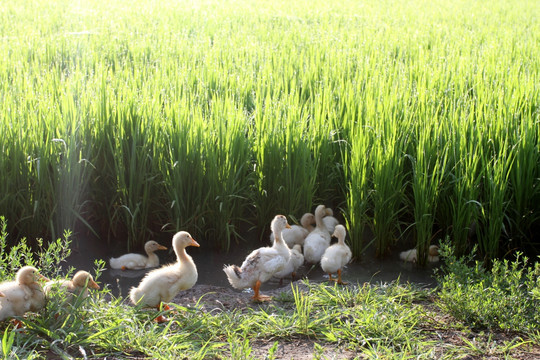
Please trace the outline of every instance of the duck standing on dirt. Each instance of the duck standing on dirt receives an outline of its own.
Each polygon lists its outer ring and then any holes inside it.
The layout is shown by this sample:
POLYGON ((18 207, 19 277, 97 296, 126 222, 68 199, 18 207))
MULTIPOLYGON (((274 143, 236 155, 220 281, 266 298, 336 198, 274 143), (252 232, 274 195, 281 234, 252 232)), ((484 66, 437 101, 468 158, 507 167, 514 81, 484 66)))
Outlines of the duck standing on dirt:
POLYGON ((224 266, 224 270, 231 285, 237 289, 243 289, 251 287, 254 291, 253 300, 259 302, 270 300, 270 296, 260 295, 260 288, 261 284, 267 281, 286 266, 291 256, 289 247, 285 243, 282 238, 282 232, 285 228, 289 228, 285 215, 276 215, 271 224, 271 228, 274 235, 274 242, 272 247, 264 247, 257 249, 250 253, 244 261, 241 267, 234 265, 224 266))
MULTIPOLYGON (((177 262, 151 271, 142 279, 138 287, 130 289, 130 297, 133 304, 142 304, 147 307, 155 307, 159 309, 162 303, 170 302, 181 290, 187 290, 194 286, 198 278, 198 274, 196 266, 191 257, 186 253, 185 248, 189 246, 200 246, 187 231, 180 231, 173 236, 172 245, 177 257, 177 262)), ((162 322, 167 320, 161 315, 155 321, 162 322)), ((166 310, 170 309, 165 303, 163 307, 166 310)))
POLYGON ((346 230, 343 225, 338 224, 335 228, 333 235, 338 238, 338 242, 327 248, 321 260, 321 267, 329 276, 329 281, 335 281, 337 280, 332 278, 332 274, 337 272, 338 275, 337 284, 347 284, 342 281, 341 275, 343 267, 348 264, 352 257, 352 253, 349 247, 345 244, 346 230))

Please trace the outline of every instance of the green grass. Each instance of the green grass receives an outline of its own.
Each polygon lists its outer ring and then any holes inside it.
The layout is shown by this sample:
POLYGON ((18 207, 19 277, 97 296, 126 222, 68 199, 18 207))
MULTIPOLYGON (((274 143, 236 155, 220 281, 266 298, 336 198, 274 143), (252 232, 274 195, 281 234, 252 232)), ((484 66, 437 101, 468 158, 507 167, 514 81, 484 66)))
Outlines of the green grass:
POLYGON ((355 256, 361 256, 370 239, 362 239, 366 226, 374 230, 377 254, 384 255, 403 239, 404 228, 410 230, 422 256, 437 230, 451 237, 461 255, 469 250, 467 231, 475 223, 481 254, 489 260, 520 247, 537 248, 540 198, 539 135, 540 70, 539 25, 534 16, 540 9, 537 1, 454 2, 414 0, 410 2, 370 1, 275 1, 264 3, 251 0, 139 2, 137 8, 127 1, 89 3, 57 0, 32 2, 7 0, 0 11, 0 149, 0 213, 9 218, 9 232, 30 238, 54 239, 66 229, 89 229, 108 241, 122 239, 128 248, 142 243, 157 232, 186 229, 220 250, 237 246, 246 222, 264 233, 270 220, 278 212, 299 217, 322 202, 338 210, 348 227, 355 256))

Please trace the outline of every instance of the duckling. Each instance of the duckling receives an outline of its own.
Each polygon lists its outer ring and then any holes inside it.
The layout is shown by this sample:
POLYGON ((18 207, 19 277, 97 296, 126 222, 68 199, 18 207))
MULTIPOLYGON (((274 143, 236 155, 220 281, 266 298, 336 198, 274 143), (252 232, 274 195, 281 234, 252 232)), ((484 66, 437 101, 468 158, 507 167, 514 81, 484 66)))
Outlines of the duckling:
POLYGON ((231 285, 237 289, 252 288, 254 292, 252 299, 257 302, 268 301, 271 297, 260 294, 260 288, 261 284, 269 280, 273 275, 282 270, 287 264, 291 256, 289 247, 285 243, 282 238, 282 232, 285 228, 289 228, 286 217, 282 215, 276 215, 271 224, 271 228, 274 235, 274 242, 272 247, 262 247, 251 252, 244 261, 241 267, 234 265, 225 266, 223 269, 231 285))
MULTIPOLYGON (((417 262, 418 258, 417 249, 409 249, 411 250, 407 250, 400 253, 400 259, 407 262, 417 262)), ((432 262, 432 263, 440 261, 439 260, 439 247, 436 245, 430 245, 428 252, 428 262, 432 262)))
MULTIPOLYGON (((147 307, 155 307, 159 309, 162 303, 170 302, 181 290, 187 290, 194 286, 198 278, 198 274, 196 266, 191 257, 186 253, 185 248, 189 246, 199 247, 200 246, 187 231, 180 231, 173 236, 172 245, 177 257, 177 262, 151 271, 143 278, 138 286, 131 289, 130 294, 130 298, 133 304, 142 304, 147 307)), ((162 322, 167 320, 161 315, 155 321, 162 322)), ((168 310, 168 306, 164 304, 163 309, 168 310)))
POLYGON ((291 275, 293 282, 296 276, 296 272, 299 268, 299 267, 303 265, 304 261, 304 256, 302 253, 302 249, 299 244, 295 244, 290 252, 291 256, 285 267, 280 271, 274 274, 274 278, 275 277, 280 279, 280 286, 283 282, 283 278, 287 277, 287 276, 291 275))
POLYGON ((45 298, 42 287, 37 281, 41 279, 48 281, 50 280, 40 274, 36 268, 31 266, 25 266, 17 271, 16 280, 7 282, 0 284, 0 291, 4 296, 0 298, 0 321, 17 316, 21 316, 30 311, 38 311, 45 306, 45 298))
POLYGON ((45 285, 43 289, 46 296, 51 296, 51 295, 55 288, 59 290, 62 289, 66 290, 69 294, 70 299, 74 295, 84 298, 88 296, 89 292, 88 288, 96 289, 100 289, 99 285, 95 282, 91 274, 85 271, 81 270, 76 273, 71 280, 66 280, 50 281, 45 285))
POLYGON ((324 222, 327 229, 330 234, 333 234, 336 226, 337 224, 338 226, 339 222, 333 215, 333 210, 329 208, 326 208, 326 214, 323 218, 323 222, 324 222))
POLYGON ((159 258, 154 252, 158 250, 167 250, 167 247, 163 246, 159 244, 155 241, 151 240, 151 241, 146 242, 144 248, 147 256, 141 255, 143 254, 131 253, 125 254, 117 258, 110 258, 110 264, 111 268, 116 269, 120 269, 124 270, 129 269, 139 269, 150 268, 159 266, 159 258))
MULTIPOLYGON (((285 228, 282 233, 282 238, 286 243, 291 250, 295 244, 303 245, 305 237, 314 229, 315 218, 312 213, 305 213, 301 218, 300 222, 302 226, 296 225, 290 225, 290 228, 285 228)), ((272 243, 274 240, 274 233, 270 233, 270 239, 272 243)))
POLYGON ((352 253, 349 247, 345 244, 346 230, 343 225, 338 224, 335 229, 333 236, 338 238, 338 242, 328 247, 325 251, 321 259, 321 266, 324 271, 329 274, 329 281, 337 281, 331 277, 333 273, 337 272, 338 275, 337 284, 347 284, 342 281, 341 275, 343 267, 351 261, 352 253))
POLYGON ((304 253, 305 261, 309 263, 315 264, 319 262, 325 250, 330 246, 331 236, 322 218, 327 215, 327 208, 323 205, 318 205, 315 211, 316 228, 310 233, 309 233, 304 242, 304 253))

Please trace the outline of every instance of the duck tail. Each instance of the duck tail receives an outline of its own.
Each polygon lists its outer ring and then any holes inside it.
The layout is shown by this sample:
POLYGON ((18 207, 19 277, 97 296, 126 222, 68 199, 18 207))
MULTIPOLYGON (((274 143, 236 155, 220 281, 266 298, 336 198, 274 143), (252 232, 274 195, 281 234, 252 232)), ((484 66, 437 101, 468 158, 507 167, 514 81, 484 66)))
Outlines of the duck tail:
POLYGON ((242 285, 243 281, 242 275, 243 275, 242 269, 235 265, 224 266, 223 271, 225 272, 230 283, 234 288, 243 288, 244 286, 242 285))
POLYGON ((141 298, 142 298, 143 294, 140 290, 141 289, 133 287, 130 291, 130 298, 133 304, 136 305, 137 305, 141 298))
POLYGON ((119 265, 118 263, 118 259, 116 258, 110 258, 109 262, 111 267, 111 268, 116 269, 120 269, 121 267, 120 263, 119 265))
POLYGON ((319 262, 320 262, 321 259, 325 250, 326 249, 319 249, 311 244, 313 243, 309 243, 305 245, 304 250, 304 257, 305 261, 311 264, 315 264, 319 262))

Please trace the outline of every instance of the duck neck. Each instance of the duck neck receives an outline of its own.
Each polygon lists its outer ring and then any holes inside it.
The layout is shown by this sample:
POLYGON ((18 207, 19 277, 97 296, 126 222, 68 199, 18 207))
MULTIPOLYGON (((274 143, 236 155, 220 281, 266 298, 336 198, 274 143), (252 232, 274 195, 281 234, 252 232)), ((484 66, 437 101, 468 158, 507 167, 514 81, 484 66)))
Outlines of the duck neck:
POLYGON ((283 244, 282 235, 282 230, 284 230, 279 228, 275 228, 273 229, 274 237, 274 246, 279 246, 283 244))
POLYGON ((177 257, 178 262, 181 263, 189 261, 190 257, 187 254, 184 247, 176 249, 175 250, 177 257))
POLYGON ((320 214, 316 214, 316 219, 315 217, 316 223, 316 227, 322 231, 328 231, 325 224, 323 220, 323 216, 320 214))

